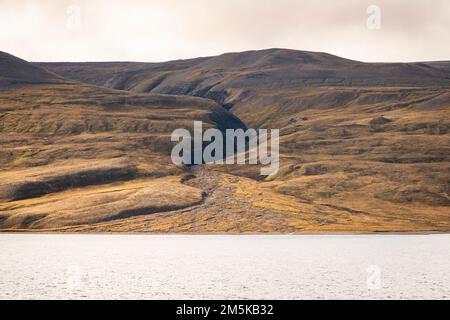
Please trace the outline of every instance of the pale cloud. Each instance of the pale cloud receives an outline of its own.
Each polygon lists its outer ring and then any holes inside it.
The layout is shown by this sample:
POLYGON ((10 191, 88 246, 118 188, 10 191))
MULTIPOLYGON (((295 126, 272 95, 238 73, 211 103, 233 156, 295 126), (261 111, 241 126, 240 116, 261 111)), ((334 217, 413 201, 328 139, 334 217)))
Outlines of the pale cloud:
POLYGON ((326 52, 362 61, 401 61, 450 60, 450 0, 339 0, 189 0, 134 0, 122 1, 100 0, 42 0, 38 1, 24 0, 0 0, 0 49, 31 61, 109 61, 113 60, 142 61, 160 61, 218 54, 225 52, 277 47, 326 52), (367 15, 366 10, 369 5, 378 5, 382 10, 381 30, 369 30, 366 25, 367 15), (67 28, 67 8, 71 5, 79 6, 81 10, 80 29, 67 28))

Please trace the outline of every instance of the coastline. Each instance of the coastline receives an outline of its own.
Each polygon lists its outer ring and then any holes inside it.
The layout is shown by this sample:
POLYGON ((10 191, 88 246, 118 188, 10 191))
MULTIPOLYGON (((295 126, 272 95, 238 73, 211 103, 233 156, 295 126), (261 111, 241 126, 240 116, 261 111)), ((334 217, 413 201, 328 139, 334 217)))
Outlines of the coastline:
POLYGON ((259 232, 237 233, 229 232, 205 233, 174 232, 172 233, 150 232, 90 232, 82 231, 78 232, 74 231, 69 232, 61 231, 55 231, 43 230, 41 231, 21 229, 17 230, 0 230, 0 235, 5 234, 26 234, 65 235, 138 235, 161 236, 340 236, 363 235, 449 235, 450 231, 382 231, 366 232, 362 231, 348 232, 305 232, 285 233, 265 232, 257 233, 259 232))

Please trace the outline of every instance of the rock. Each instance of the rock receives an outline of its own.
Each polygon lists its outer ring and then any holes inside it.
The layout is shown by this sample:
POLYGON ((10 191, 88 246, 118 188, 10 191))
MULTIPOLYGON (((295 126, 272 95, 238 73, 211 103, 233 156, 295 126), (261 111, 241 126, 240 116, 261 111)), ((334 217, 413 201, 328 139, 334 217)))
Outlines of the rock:
POLYGON ((386 118, 382 116, 381 117, 377 117, 372 119, 369 123, 371 125, 383 125, 392 122, 393 120, 386 118))

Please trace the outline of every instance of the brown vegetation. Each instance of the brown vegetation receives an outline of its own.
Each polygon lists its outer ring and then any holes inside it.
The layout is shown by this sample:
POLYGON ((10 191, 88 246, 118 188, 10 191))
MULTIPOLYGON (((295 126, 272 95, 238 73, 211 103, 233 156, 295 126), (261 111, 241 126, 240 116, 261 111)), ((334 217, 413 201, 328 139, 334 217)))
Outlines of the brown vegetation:
POLYGON ((0 87, 0 140, 2 147, 0 158, 0 229, 9 230, 188 232, 299 232, 450 231, 450 62, 398 64, 367 64, 318 53, 273 49, 162 63, 64 63, 31 65, 6 54, 0 64, 0 87), (222 129, 244 127, 280 128, 281 167, 276 175, 263 178, 256 166, 204 166, 192 168, 174 166, 170 159, 170 132, 179 127, 192 128, 192 120, 203 120, 207 126, 222 129))

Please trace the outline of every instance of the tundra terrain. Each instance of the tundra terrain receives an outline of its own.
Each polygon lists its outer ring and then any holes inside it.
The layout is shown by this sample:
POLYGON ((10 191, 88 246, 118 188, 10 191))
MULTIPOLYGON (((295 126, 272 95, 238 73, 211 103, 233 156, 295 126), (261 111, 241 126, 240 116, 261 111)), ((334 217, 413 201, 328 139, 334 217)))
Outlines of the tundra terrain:
POLYGON ((132 232, 236 232, 409 232, 450 231, 450 62, 386 63, 363 63, 326 54, 282 49, 270 49, 159 63, 123 62, 75 63, 30 63, 5 53, 0 53, 0 139, 2 147, 0 158, 0 230, 5 231, 132 232), (192 129, 194 120, 202 120, 205 126, 218 129, 255 128, 280 129, 280 171, 268 177, 259 175, 259 167, 254 165, 217 165, 175 166, 170 159, 171 146, 170 133, 177 128, 192 129))

